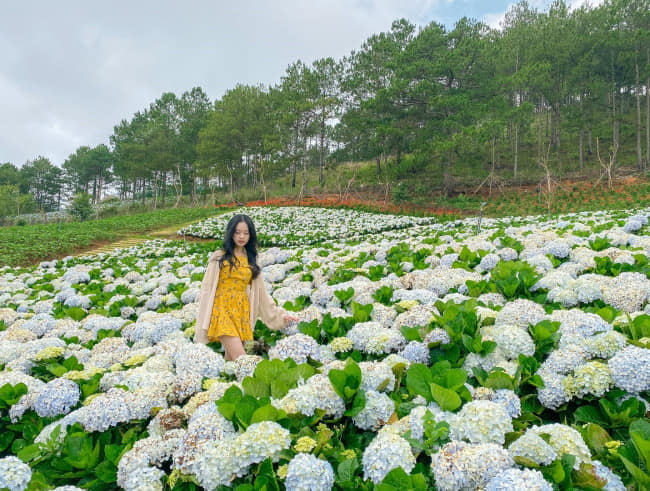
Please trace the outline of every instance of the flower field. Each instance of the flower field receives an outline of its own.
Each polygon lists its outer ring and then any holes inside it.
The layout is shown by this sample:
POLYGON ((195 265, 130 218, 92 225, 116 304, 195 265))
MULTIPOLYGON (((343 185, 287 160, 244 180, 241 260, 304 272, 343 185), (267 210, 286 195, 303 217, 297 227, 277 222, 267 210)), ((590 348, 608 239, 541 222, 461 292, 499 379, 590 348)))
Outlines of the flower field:
MULTIPOLYGON (((451 221, 312 208, 246 208, 264 245, 258 259, 273 299, 302 319, 281 332, 271 331, 259 320, 247 355, 226 363, 218 345, 193 344, 198 293, 212 243, 155 240, 129 249, 43 262, 31 268, 0 267, 0 489, 23 490, 125 489, 129 490, 258 489, 474 490, 571 489, 641 490, 650 488, 650 225, 650 209, 569 214, 550 219, 539 217, 483 219, 479 230, 475 219, 451 221)), ((178 233, 219 238, 232 212, 178 233)))
POLYGON ((235 214, 244 213, 250 216, 255 224, 260 244, 264 246, 293 246, 314 244, 326 240, 346 238, 351 239, 359 239, 366 235, 388 230, 407 228, 417 224, 435 223, 438 219, 430 217, 412 217, 362 212, 344 209, 293 206, 291 207, 259 207, 239 208, 230 213, 215 216, 180 230, 179 235, 221 239, 229 219, 235 214))

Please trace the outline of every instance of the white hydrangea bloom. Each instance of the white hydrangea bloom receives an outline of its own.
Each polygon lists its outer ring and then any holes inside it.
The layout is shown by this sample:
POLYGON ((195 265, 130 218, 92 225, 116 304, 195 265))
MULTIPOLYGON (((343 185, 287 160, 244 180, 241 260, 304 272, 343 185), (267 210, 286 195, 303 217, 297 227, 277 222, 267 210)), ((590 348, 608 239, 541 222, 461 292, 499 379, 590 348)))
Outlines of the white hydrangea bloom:
POLYGON ((356 426, 363 430, 376 430, 388 421, 395 410, 395 403, 390 397, 382 393, 371 390, 365 392, 366 402, 365 406, 359 414, 353 417, 353 421, 356 426))
POLYGON ((452 440, 466 440, 472 443, 498 443, 503 444, 505 441, 505 434, 513 431, 512 421, 503 405, 487 400, 475 400, 465 404, 450 423, 450 431, 449 435, 452 440))
POLYGON ((637 394, 643 391, 650 390, 650 349, 633 346, 627 346, 616 354, 607 362, 615 385, 633 394, 637 394))
POLYGON ((364 451, 362 458, 362 466, 364 473, 364 479, 370 479, 376 484, 380 483, 389 472, 395 468, 400 467, 409 475, 416 463, 409 444, 405 439, 398 435, 390 432, 380 432, 369 444, 364 451))
POLYGON ((601 397, 612 387, 613 383, 612 375, 607 365, 601 362, 591 361, 580 366, 574 369, 573 374, 565 376, 563 380, 563 384, 567 395, 571 397, 583 397, 589 393, 597 397, 601 397))
POLYGON ((541 465, 548 465, 558 458, 556 450, 537 434, 527 430, 522 436, 510 444, 508 451, 512 457, 521 457, 541 465))
POLYGON ((501 325, 482 326, 481 331, 484 340, 492 340, 496 342, 498 347, 506 358, 510 360, 517 360, 520 354, 531 356, 535 353, 535 344, 530 334, 519 327, 511 325, 499 324, 501 325))
POLYGON ((30 467, 15 456, 8 456, 0 459, 0 488, 6 488, 12 491, 22 491, 26 489, 31 479, 32 473, 30 467))
POLYGON ((485 486, 495 476, 506 469, 514 467, 515 463, 505 449, 498 445, 490 443, 474 445, 459 441, 451 441, 442 447, 436 454, 432 455, 431 467, 435 478, 436 488, 442 491, 455 491, 467 489, 479 489, 485 486))
POLYGON ((538 435, 549 435, 550 438, 548 443, 558 455, 569 454, 576 457, 576 462, 573 468, 578 469, 582 462, 591 463, 591 455, 588 448, 579 432, 569 426, 557 423, 531 427, 526 431, 538 435))
POLYGON ((320 459, 311 454, 299 453, 289 463, 285 484, 287 491, 329 491, 334 486, 334 472, 330 463, 320 459))
POLYGON ((533 469, 522 469, 510 468, 500 473, 492 478, 485 487, 485 491, 518 491, 522 490, 537 491, 553 491, 553 487, 549 482, 545 480, 541 472, 533 469))

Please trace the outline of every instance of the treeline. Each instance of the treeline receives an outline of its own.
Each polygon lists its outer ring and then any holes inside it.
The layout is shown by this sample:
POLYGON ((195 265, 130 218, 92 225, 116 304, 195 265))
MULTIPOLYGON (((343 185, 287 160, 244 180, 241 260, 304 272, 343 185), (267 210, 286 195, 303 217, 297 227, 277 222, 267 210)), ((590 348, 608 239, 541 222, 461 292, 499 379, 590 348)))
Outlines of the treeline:
MULTIPOLYGON (((292 186, 306 189, 308 171, 317 169, 321 185, 340 161, 373 160, 379 180, 389 182, 416 176, 421 190, 440 189, 449 193, 460 183, 531 180, 542 163, 559 176, 572 172, 595 172, 604 164, 614 170, 623 164, 645 171, 650 152, 650 0, 609 0, 599 6, 570 10, 564 1, 556 1, 544 12, 523 1, 509 8, 499 31, 473 19, 461 18, 451 30, 436 22, 419 28, 404 19, 393 22, 389 31, 370 36, 360 47, 338 61, 328 57, 309 64, 298 61, 290 65, 279 82, 271 87, 237 85, 213 103, 199 87, 178 96, 168 92, 129 120, 120 121, 110 138, 111 147, 81 147, 63 163, 61 179, 99 198, 108 183, 115 185, 123 198, 142 199, 149 194, 156 204, 172 192, 174 199, 222 190, 233 192, 244 187, 265 193, 267 184, 284 175, 292 186)), ((56 204, 56 179, 46 178, 49 187, 37 201, 40 207, 56 204)), ((20 189, 37 189, 31 181, 20 189)), ((38 165, 38 158, 23 168, 38 165)))

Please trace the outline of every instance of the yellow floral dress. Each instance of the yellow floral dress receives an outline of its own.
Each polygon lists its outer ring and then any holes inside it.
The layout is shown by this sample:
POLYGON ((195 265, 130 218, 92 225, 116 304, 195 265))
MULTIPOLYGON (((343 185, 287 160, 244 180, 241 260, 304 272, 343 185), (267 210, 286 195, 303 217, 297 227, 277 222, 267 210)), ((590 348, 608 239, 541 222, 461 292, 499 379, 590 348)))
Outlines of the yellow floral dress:
POLYGON ((218 282, 207 336, 210 341, 218 341, 219 336, 238 336, 242 341, 253 340, 253 334, 250 324, 250 304, 246 292, 246 288, 252 277, 252 273, 248 265, 247 257, 236 256, 239 264, 235 261, 231 272, 229 261, 225 261, 220 269, 218 282))

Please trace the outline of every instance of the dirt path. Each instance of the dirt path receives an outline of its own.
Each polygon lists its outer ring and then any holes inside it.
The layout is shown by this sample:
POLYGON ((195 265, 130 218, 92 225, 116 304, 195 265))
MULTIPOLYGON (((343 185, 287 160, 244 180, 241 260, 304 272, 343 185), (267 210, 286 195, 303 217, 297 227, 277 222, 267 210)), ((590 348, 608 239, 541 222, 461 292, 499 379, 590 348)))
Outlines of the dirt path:
MULTIPOLYGON (((122 248, 126 248, 141 244, 149 240, 157 239, 176 240, 182 239, 182 236, 177 235, 178 230, 186 226, 198 222, 194 220, 191 222, 171 226, 141 234, 134 235, 106 244, 99 245, 75 253, 74 256, 88 255, 109 252, 115 249, 122 248)), ((185 240, 201 241, 206 239, 201 239, 194 237, 185 237, 185 240)))

